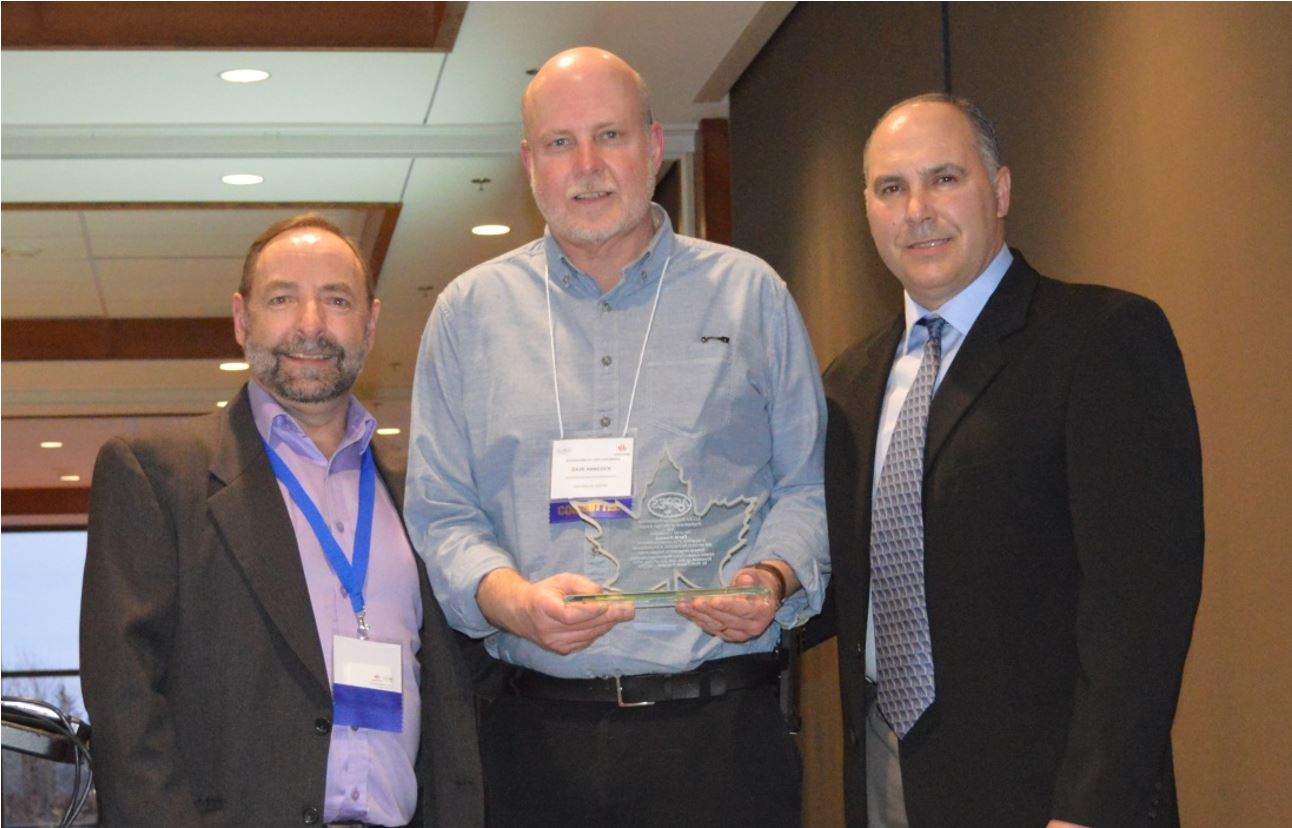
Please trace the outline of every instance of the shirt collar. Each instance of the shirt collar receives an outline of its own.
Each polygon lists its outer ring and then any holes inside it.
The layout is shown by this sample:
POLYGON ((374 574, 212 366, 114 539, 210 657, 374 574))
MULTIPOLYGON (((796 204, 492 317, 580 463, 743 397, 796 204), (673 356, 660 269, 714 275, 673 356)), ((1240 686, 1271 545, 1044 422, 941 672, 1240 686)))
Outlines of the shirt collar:
MULTIPOLYGON (((664 266, 674 250, 675 236, 668 213, 659 204, 651 202, 650 213, 655 231, 644 253, 623 269, 621 280, 610 293, 630 292, 643 286, 652 285, 662 275, 664 266)), ((548 227, 545 231, 543 242, 549 277, 556 286, 572 289, 575 284, 600 296, 600 291, 592 277, 580 271, 569 260, 548 227)))
POLYGON ((909 351, 911 334, 914 327, 921 319, 934 314, 945 320, 949 326, 962 336, 967 335, 986 304, 1000 283, 1013 261, 1008 245, 1002 245, 1001 249, 983 272, 967 286, 935 311, 928 310, 913 300, 908 292, 904 292, 905 329, 901 348, 903 354, 909 351))
MULTIPOLYGON (((271 395, 253 379, 248 381, 248 394, 255 424, 262 438, 272 446, 287 445, 298 454, 318 462, 327 463, 321 452, 300 426, 272 395, 271 395)), ((376 421, 354 397, 350 395, 347 413, 347 422, 345 432, 335 456, 352 449, 361 454, 369 446, 376 427, 376 421)))

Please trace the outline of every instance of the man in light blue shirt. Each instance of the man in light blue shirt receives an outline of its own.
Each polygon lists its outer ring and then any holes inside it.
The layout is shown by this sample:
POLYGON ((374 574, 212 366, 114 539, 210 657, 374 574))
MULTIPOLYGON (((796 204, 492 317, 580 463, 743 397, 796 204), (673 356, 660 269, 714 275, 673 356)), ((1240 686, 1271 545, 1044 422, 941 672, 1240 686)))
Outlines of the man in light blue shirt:
POLYGON ((415 387, 405 519, 451 624, 518 669, 509 694, 487 708, 482 734, 491 816, 499 825, 613 821, 630 810, 634 824, 796 825, 799 808, 798 756, 780 718, 774 685, 779 634, 819 611, 828 577, 822 482, 824 406, 818 370, 802 321, 783 281, 763 262, 739 251, 674 234, 666 213, 649 199, 662 156, 663 129, 651 119, 645 83, 623 60, 601 50, 581 47, 555 56, 535 77, 524 97, 522 157, 549 230, 542 238, 477 267, 451 283, 437 303, 423 337, 415 387), (767 595, 695 598, 664 609, 636 609, 630 603, 566 604, 565 596, 599 592, 616 578, 615 564, 595 550, 589 525, 561 520, 553 495, 553 447, 578 438, 610 438, 630 447, 632 488, 639 515, 648 483, 676 467, 695 507, 747 497, 751 505, 746 539, 721 570, 722 584, 763 587, 767 595))

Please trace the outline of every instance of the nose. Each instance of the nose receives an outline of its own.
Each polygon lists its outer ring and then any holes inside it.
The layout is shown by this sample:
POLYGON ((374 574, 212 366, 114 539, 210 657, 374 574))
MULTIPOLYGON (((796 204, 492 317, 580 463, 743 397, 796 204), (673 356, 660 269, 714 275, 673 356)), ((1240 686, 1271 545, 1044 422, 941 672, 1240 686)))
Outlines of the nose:
POLYGON ((300 309, 297 318, 297 326, 303 333, 310 334, 322 330, 324 317, 323 308, 320 302, 314 299, 306 299, 299 304, 300 309))
POLYGON ((927 220, 931 217, 931 209, 925 193, 921 187, 912 187, 909 191, 905 207, 905 216, 908 223, 917 224, 927 220))
POLYGON ((599 171, 602 165, 602 160, 600 152, 594 141, 586 141, 579 144, 578 151, 577 160, 580 171, 585 172, 595 172, 599 171))

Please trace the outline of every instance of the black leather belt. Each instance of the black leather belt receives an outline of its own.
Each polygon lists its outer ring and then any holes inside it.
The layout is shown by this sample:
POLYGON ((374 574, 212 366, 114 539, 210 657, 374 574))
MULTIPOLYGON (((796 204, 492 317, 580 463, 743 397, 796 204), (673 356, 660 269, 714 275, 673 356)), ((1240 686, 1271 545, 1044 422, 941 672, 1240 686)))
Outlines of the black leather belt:
POLYGON ((589 679, 563 679, 519 667, 511 682, 511 690, 515 695, 526 698, 579 702, 612 703, 622 707, 641 707, 667 701, 714 698, 734 690, 776 683, 783 666, 781 657, 776 652, 733 657, 709 662, 694 671, 669 674, 646 674, 589 679))

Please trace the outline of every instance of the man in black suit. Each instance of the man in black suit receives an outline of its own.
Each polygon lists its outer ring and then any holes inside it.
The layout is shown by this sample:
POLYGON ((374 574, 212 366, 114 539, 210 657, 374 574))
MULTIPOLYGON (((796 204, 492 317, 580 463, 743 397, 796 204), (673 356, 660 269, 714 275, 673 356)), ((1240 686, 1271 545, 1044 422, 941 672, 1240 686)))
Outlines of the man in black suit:
POLYGON ((864 157, 867 215, 878 253, 904 286, 904 315, 839 357, 825 376, 830 408, 826 478, 845 731, 845 786, 848 825, 1011 828, 1148 826, 1177 824, 1169 735, 1199 594, 1203 543, 1200 456, 1196 419, 1180 354, 1164 314, 1148 299, 1108 288, 1066 284, 1041 276, 1005 244, 1005 218, 1010 205, 1010 171, 999 162, 994 128, 971 102, 936 94, 909 99, 888 110, 868 140, 864 157))
POLYGON ((403 501, 404 465, 372 441, 375 421, 349 393, 373 339, 379 308, 368 267, 340 230, 315 214, 275 223, 252 244, 233 303, 236 338, 244 346, 253 377, 224 410, 173 429, 107 443, 100 452, 93 479, 81 626, 82 684, 94 731, 92 750, 104 826, 281 826, 306 824, 477 826, 483 824, 482 783, 467 664, 430 590, 423 564, 407 542, 398 510, 403 501))

